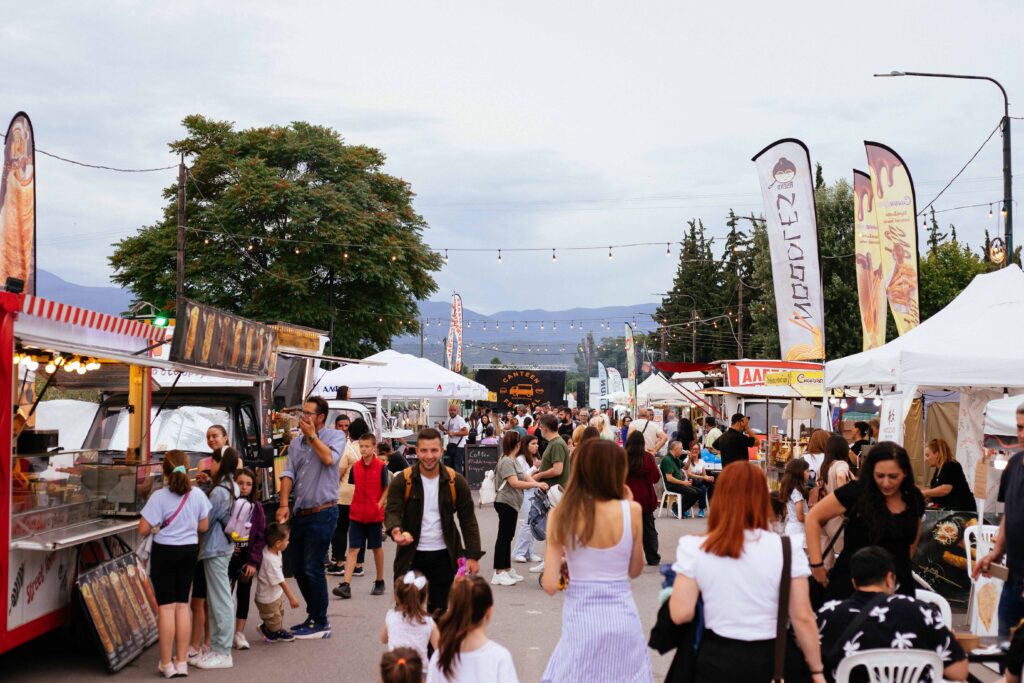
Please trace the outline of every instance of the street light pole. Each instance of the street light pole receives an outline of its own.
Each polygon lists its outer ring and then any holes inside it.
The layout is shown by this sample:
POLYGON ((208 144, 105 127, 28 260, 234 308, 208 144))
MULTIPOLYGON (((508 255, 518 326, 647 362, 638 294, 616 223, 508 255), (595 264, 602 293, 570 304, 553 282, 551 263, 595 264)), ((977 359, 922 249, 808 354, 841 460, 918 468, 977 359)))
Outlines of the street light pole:
POLYGON ((909 72, 893 71, 887 74, 874 74, 875 77, 901 77, 906 76, 990 81, 997 86, 1002 94, 1004 101, 1004 112, 1001 124, 1003 147, 1003 181, 1004 189, 1003 212, 1005 224, 1005 238, 1007 254, 1004 265, 1010 262, 1013 256, 1013 243, 1012 224, 1013 210, 1012 187, 1011 150, 1011 130, 1007 90, 994 78, 983 76, 922 72, 909 72))

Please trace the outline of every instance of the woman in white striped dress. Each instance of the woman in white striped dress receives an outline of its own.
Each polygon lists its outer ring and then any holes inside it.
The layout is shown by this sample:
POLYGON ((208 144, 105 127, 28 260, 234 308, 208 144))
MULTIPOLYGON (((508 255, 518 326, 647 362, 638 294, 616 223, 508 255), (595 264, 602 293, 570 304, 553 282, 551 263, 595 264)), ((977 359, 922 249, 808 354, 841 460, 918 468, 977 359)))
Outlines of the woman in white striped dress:
POLYGON ((626 485, 627 463, 625 451, 612 441, 592 439, 583 443, 574 455, 570 479, 563 496, 548 520, 548 537, 542 586, 551 596, 559 590, 563 555, 568 566, 569 582, 563 607, 561 636, 542 677, 543 683, 566 683, 573 681, 592 683, 650 683, 653 678, 646 642, 629 582, 641 573, 643 565, 641 508, 628 498, 626 485))

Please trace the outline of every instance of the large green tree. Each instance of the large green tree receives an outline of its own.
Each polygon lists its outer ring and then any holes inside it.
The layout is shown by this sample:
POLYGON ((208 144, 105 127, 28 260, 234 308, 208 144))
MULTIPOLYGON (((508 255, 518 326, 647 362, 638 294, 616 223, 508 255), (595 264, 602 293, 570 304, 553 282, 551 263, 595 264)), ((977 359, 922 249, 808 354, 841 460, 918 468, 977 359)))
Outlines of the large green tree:
MULTIPOLYGON (((185 137, 170 144, 171 151, 184 155, 188 166, 185 296, 253 319, 289 322, 334 331, 331 348, 335 354, 359 356, 387 346, 394 335, 417 332, 417 302, 438 289, 432 275, 442 260, 421 241, 426 222, 412 208, 413 193, 407 182, 383 172, 384 153, 371 147, 347 144, 334 129, 303 123, 236 130, 232 123, 195 115, 184 118, 185 137)), ((138 297, 173 311, 175 292, 176 199, 178 188, 176 183, 163 191, 166 202, 161 220, 118 242, 110 261, 118 283, 131 289, 138 297)))
POLYGON ((919 278, 920 288, 920 311, 922 321, 927 319, 949 304, 977 275, 993 270, 994 266, 955 240, 940 242, 930 249, 926 257, 920 260, 919 278))

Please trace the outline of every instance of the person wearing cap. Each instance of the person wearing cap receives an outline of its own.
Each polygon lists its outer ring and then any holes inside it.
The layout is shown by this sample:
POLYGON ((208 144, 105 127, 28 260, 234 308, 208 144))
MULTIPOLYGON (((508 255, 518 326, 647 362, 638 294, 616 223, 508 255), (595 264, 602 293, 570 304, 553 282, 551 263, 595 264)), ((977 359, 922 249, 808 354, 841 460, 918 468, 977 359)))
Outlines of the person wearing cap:
POLYGON ((731 426, 713 443, 713 448, 721 454, 721 462, 723 467, 734 462, 747 462, 749 458, 749 449, 755 446, 757 442, 754 433, 749 426, 749 418, 741 413, 735 413, 731 419, 731 426))

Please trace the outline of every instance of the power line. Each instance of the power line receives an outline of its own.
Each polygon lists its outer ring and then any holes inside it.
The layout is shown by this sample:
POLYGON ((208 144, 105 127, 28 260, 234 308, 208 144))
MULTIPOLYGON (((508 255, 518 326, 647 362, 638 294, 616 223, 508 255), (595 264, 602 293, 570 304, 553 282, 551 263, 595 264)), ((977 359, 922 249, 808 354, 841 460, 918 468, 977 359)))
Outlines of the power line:
MULTIPOLYGON (((50 157, 73 165, 90 168, 125 173, 144 173, 168 170, 177 168, 177 164, 163 167, 146 168, 138 169, 130 169, 114 167, 104 165, 87 163, 71 159, 52 153, 46 151, 38 147, 34 147, 34 151, 45 156, 50 157)), ((0 134, 0 139, 6 140, 6 134, 0 134)))
POLYGON ((935 203, 943 194, 959 177, 967 167, 971 164, 1001 127, 1001 122, 999 122, 982 144, 947 184, 943 188, 922 210, 918 212, 918 216, 923 215, 925 211, 935 203))

